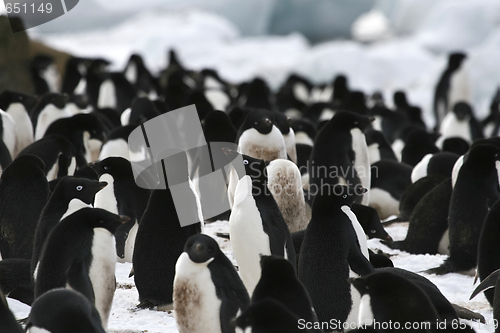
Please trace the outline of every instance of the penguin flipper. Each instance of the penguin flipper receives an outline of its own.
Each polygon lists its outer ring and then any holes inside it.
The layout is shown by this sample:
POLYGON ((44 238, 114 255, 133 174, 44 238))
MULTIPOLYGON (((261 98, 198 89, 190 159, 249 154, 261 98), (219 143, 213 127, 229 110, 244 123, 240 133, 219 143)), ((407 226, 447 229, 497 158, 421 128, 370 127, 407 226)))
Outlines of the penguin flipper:
POLYGON ((494 288, 500 274, 500 269, 497 269, 497 270, 491 273, 486 279, 481 282, 473 292, 470 297, 469 300, 473 299, 475 296, 481 292, 491 288, 494 288))
POLYGON ((125 256, 125 244, 130 231, 136 222, 136 220, 134 219, 130 219, 129 221, 123 224, 119 227, 115 233, 116 243, 116 250, 118 257, 122 258, 122 260, 125 256))
POLYGON ((5 170, 10 163, 12 162, 12 158, 8 149, 3 141, 4 140, 0 140, 0 165, 2 168, 2 170, 5 170))

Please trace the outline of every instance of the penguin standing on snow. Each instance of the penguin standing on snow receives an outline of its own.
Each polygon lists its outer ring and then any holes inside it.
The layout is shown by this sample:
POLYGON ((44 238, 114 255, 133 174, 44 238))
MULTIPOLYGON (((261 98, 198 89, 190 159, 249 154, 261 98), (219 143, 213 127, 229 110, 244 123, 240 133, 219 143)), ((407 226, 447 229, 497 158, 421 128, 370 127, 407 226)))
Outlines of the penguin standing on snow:
POLYGON ((131 165, 129 161, 121 157, 109 157, 99 162, 91 163, 89 165, 97 174, 101 182, 105 182, 110 185, 101 192, 95 195, 94 207, 105 209, 116 214, 129 216, 130 220, 126 223, 119 227, 115 233, 117 252, 118 257, 128 262, 132 262, 133 249, 139 223, 146 208, 151 192, 150 190, 139 187, 135 182, 131 165))
POLYGON ((102 325, 98 312, 93 304, 81 294, 75 291, 66 289, 56 289, 47 292, 43 295, 34 303, 29 316, 26 327, 28 333, 45 332, 64 332, 85 333, 89 332, 98 333, 106 333, 102 325))
POLYGON ((176 262, 175 272, 173 298, 176 321, 180 332, 185 333, 219 332, 223 333, 234 332, 234 328, 230 324, 231 320, 236 316, 239 311, 244 311, 249 305, 249 296, 233 265, 220 249, 216 241, 207 235, 199 234, 190 237, 185 244, 184 251, 176 262), (200 300, 193 303, 193 299, 200 300))
POLYGON ((36 227, 39 216, 49 197, 49 186, 43 170, 44 168, 43 161, 36 156, 28 155, 17 157, 2 174, 0 180, 0 230, 0 251, 2 258, 19 258, 30 259, 32 255, 36 227))
POLYGON ((278 158, 283 159, 287 159, 287 152, 285 142, 282 134, 276 125, 275 125, 273 113, 271 111, 263 110, 255 110, 248 114, 245 119, 238 132, 237 143, 239 147, 240 153, 259 159, 270 161, 278 158))
POLYGON ((448 222, 449 230, 449 244, 450 256, 440 267, 429 270, 430 273, 445 274, 449 272, 468 272, 476 267, 479 240, 482 227, 489 209, 500 197, 498 174, 496 167, 498 159, 499 148, 490 144, 475 145, 471 150, 460 169, 450 201, 448 222))
MULTIPOLYGON (((183 211, 177 211, 173 195, 170 189, 167 185, 165 189, 156 189, 152 191, 147 207, 143 214, 137 233, 133 255, 134 279, 139 295, 139 308, 156 308, 160 310, 172 310, 173 285, 176 261, 184 250, 184 246, 188 238, 195 234, 200 233, 203 224, 203 220, 199 213, 198 201, 194 192, 185 193, 183 211), (184 226, 180 225, 180 214, 194 223, 184 226)), ((190 182, 188 175, 188 166, 186 154, 182 152, 164 159, 158 166, 170 181, 185 183, 190 182)), ((167 180, 162 182, 165 186, 167 180)))
POLYGON ((36 232, 34 240, 33 251, 30 270, 32 277, 39 262, 40 256, 44 243, 52 229, 59 223, 61 219, 74 212, 72 207, 82 207, 93 203, 95 194, 104 188, 108 184, 105 182, 100 182, 88 179, 68 176, 63 178, 59 181, 42 211, 36 228, 36 232), (74 200, 81 201, 80 206, 75 201, 71 206, 70 203, 74 200))
POLYGON ((116 285, 115 276, 116 254, 113 234, 120 225, 129 219, 125 216, 119 216, 98 208, 83 208, 70 215, 57 224, 47 238, 41 254, 35 284, 35 299, 52 289, 68 287, 84 294, 96 307, 100 315, 102 324, 106 328, 116 285))
POLYGON ((29 113, 36 104, 36 98, 31 96, 11 91, 5 91, 0 94, 0 109, 3 110, 12 117, 16 125, 16 136, 17 138, 16 143, 17 145, 15 155, 16 155, 27 146, 32 143, 34 139, 33 134, 33 128, 29 114, 29 113))
MULTIPOLYGON (((229 221, 230 225, 230 234, 234 257, 238 263, 241 277, 250 295, 259 281, 261 272, 260 261, 260 256, 273 254, 289 260, 294 267, 296 262, 293 244, 289 230, 276 202, 267 187, 268 180, 265 172, 266 166, 264 161, 252 158, 246 155, 241 155, 242 161, 245 167, 246 174, 238 181, 234 196, 234 203, 229 221)), ((228 149, 224 149, 228 157, 234 159, 237 153, 228 149)), ((236 156, 238 160, 240 156, 236 156)))
POLYGON ((351 311, 352 303, 351 289, 347 280, 352 271, 357 274, 363 276, 372 272, 373 268, 367 258, 368 253, 363 253, 349 213, 353 213, 348 209, 352 204, 362 193, 359 187, 351 188, 341 185, 332 185, 324 184, 314 199, 312 210, 312 218, 306 230, 300 253, 298 268, 298 276, 308 291, 320 322, 334 319, 342 323, 346 322, 351 311), (333 254, 325 260, 325 253, 333 254))
MULTIPOLYGON (((449 55, 447 67, 441 76, 435 88, 433 106, 436 121, 435 125, 437 129, 439 126, 451 107, 457 102, 456 98, 460 95, 457 91, 460 87, 464 87, 464 83, 460 84, 460 77, 463 75, 455 75, 460 74, 459 70, 466 56, 464 53, 453 53, 449 55)), ((466 91, 467 87, 465 87, 466 91)))
MULTIPOLYGON (((310 191, 318 191, 322 186, 322 184, 346 184, 350 187, 361 183, 366 189, 370 189, 371 177, 369 155, 365 137, 363 133, 366 127, 370 125, 372 119, 367 117, 350 112, 343 111, 338 113, 321 129, 316 138, 308 167, 310 191)), ((366 193, 358 199, 363 205, 368 205, 369 197, 366 193)))

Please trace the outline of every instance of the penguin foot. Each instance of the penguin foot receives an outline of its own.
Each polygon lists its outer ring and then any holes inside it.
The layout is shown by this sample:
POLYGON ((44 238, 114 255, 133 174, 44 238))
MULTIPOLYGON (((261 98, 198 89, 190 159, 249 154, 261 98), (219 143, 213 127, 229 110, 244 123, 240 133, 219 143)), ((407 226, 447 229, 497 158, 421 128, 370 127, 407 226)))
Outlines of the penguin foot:
POLYGON ((150 300, 144 300, 136 306, 139 309, 155 309, 158 305, 158 303, 150 300))
POLYGON ((479 313, 474 312, 470 310, 460 306, 452 303, 452 305, 456 312, 459 317, 460 318, 468 320, 478 321, 484 324, 486 323, 485 320, 484 316, 483 316, 479 313))
POLYGON ((441 266, 423 271, 425 273, 431 274, 442 275, 449 273, 456 272, 456 269, 455 269, 453 264, 447 260, 441 265, 441 266))
POLYGON ((218 233, 215 233, 216 236, 222 238, 226 239, 230 239, 230 234, 228 233, 216 232, 218 233))

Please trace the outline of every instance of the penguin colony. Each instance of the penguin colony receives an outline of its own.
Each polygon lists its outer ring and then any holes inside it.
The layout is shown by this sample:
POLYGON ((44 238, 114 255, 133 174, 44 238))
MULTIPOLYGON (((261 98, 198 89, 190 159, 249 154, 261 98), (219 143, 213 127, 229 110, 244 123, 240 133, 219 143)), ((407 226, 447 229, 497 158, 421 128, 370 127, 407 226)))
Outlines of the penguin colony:
POLYGON ((475 331, 468 325, 451 325, 467 315, 465 309, 452 305, 432 282, 420 275, 394 267, 388 256, 368 249, 367 238, 379 238, 392 248, 415 254, 448 254, 446 261, 428 273, 445 274, 452 272, 476 274, 482 282, 472 296, 484 291, 497 320, 500 314, 500 244, 499 134, 500 120, 500 90, 493 98, 490 117, 477 121, 469 97, 457 92, 466 54, 453 53, 436 86, 434 101, 435 129, 429 129, 422 120, 420 107, 409 104, 403 91, 395 91, 393 101, 384 101, 381 94, 368 95, 349 89, 348 78, 340 74, 330 83, 318 86, 294 74, 274 93, 260 77, 238 85, 224 81, 214 70, 191 71, 183 67, 175 52, 170 50, 168 66, 156 76, 149 72, 140 55, 132 55, 122 72, 109 72, 107 59, 69 58, 63 78, 58 75, 52 58, 45 56, 34 58, 31 69, 37 93, 34 97, 8 90, 0 93, 0 299, 0 332, 105 332, 116 287, 115 262, 132 262, 138 308, 173 312, 180 333, 274 332, 394 331, 379 323, 391 322, 409 331, 475 331), (210 220, 203 220, 199 197, 206 188, 198 189, 194 179, 207 170, 190 170, 191 161, 211 157, 180 152, 156 164, 158 175, 175 175, 189 185, 184 198, 192 224, 181 228, 171 190, 165 180, 154 189, 143 189, 135 183, 131 162, 139 160, 143 154, 127 142, 131 132, 143 123, 168 112, 194 103, 208 143, 228 143, 223 152, 229 166, 239 159, 245 171, 225 167, 226 187, 209 189, 208 195, 228 198, 231 209, 210 220), (220 250, 217 240, 203 233, 205 224, 224 219, 230 233, 218 235, 230 239, 237 266, 220 250), (4 297, 10 297, 33 306, 23 329, 9 310, 4 297), (406 240, 394 242, 384 229, 384 224, 410 221, 406 240), (411 323, 427 323, 417 327, 411 323))

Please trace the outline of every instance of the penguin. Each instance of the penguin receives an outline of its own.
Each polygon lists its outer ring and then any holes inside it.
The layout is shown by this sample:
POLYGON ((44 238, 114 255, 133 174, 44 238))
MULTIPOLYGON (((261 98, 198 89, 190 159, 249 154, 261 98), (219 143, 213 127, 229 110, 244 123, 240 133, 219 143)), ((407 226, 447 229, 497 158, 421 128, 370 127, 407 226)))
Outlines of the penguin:
MULTIPOLYGON (((230 234, 234 257, 238 264, 241 277, 250 295, 253 291, 260 278, 260 256, 273 254, 283 257, 291 262, 295 268, 296 259, 290 232, 275 200, 267 188, 268 182, 265 161, 242 155, 241 160, 245 168, 246 175, 242 176, 237 184, 234 196, 234 202, 229 220, 230 234)), ((237 153, 225 148, 225 153, 231 158, 237 153)))
POLYGON ((0 178, 0 218, 0 252, 2 258, 19 258, 30 259, 32 254, 36 225, 41 212, 47 202, 49 195, 49 186, 43 170, 44 166, 43 162, 40 158, 30 155, 26 155, 17 157, 2 174, 0 178))
POLYGON ((16 135, 17 131, 15 122, 9 114, 4 111, 0 110, 0 167, 1 167, 0 171, 8 167, 8 166, 16 156, 17 148, 17 137, 16 135))
POLYGON ((12 157, 14 158, 19 154, 18 153, 34 141, 33 133, 33 128, 29 114, 36 103, 36 98, 32 96, 11 91, 6 90, 0 94, 0 109, 4 111, 11 116, 15 123, 16 131, 16 151, 12 157))
POLYGON ((213 106, 207 98, 203 89, 194 88, 190 90, 187 94, 183 104, 186 105, 190 105, 195 104, 197 112, 200 121, 203 121, 206 115, 211 112, 215 110, 213 106))
POLYGON ((100 316, 102 325, 106 328, 116 285, 115 276, 116 254, 113 234, 120 225, 129 219, 125 216, 120 216, 98 208, 82 208, 62 220, 55 226, 45 242, 41 254, 35 282, 35 300, 52 289, 68 287, 85 295, 95 305, 100 316))
POLYGON ((365 94, 361 91, 352 91, 349 95, 349 97, 344 104, 343 109, 349 111, 359 114, 364 115, 368 115, 368 109, 366 105, 366 99, 365 94))
POLYGON ((409 323, 427 323, 429 329, 440 320, 439 314, 433 305, 429 297, 419 286, 405 278, 386 271, 376 271, 371 274, 355 279, 349 279, 349 281, 362 295, 359 319, 359 325, 374 326, 391 322, 395 325, 408 331, 420 332, 421 328, 419 327, 412 330, 411 327, 403 326, 409 323))
POLYGON ((286 260, 280 257, 271 255, 273 256, 262 256, 260 262, 262 272, 261 277, 252 294, 251 303, 253 304, 270 298, 281 303, 299 318, 309 322, 317 321, 316 315, 313 308, 311 299, 303 284, 299 280, 292 264, 286 260))
POLYGON ((232 103, 232 90, 228 83, 220 77, 216 71, 211 69, 203 69, 199 74, 198 83, 198 87, 203 90, 204 95, 206 100, 210 103, 214 110, 220 110, 225 112, 232 103))
POLYGON ((48 181, 52 181, 56 178, 75 174, 76 162, 75 152, 71 142, 61 135, 54 134, 43 138, 34 142, 19 153, 19 156, 28 155, 35 155, 42 159, 44 163, 44 172, 48 181))
POLYGON ((122 126, 131 125, 139 125, 149 120, 154 118, 160 114, 152 101, 145 97, 137 97, 132 100, 130 108, 122 112, 121 117, 120 116, 122 126))
POLYGON ((404 91, 396 91, 393 96, 394 105, 398 109, 402 110, 407 116, 411 124, 416 127, 421 129, 426 130, 426 126, 421 116, 421 109, 418 107, 412 106, 408 103, 406 95, 404 91))
MULTIPOLYGON (((457 90, 459 85, 463 87, 467 84, 459 84, 455 78, 457 73, 460 81, 460 70, 466 57, 466 54, 458 52, 455 53, 451 53, 448 58, 448 63, 446 68, 439 79, 434 90, 433 107, 435 118, 435 126, 437 129, 452 106, 457 102, 456 98, 460 95, 457 90)), ((468 91, 467 87, 464 88, 468 91)), ((465 96, 462 96, 463 99, 465 96)))
POLYGON ((394 152, 398 155, 398 152, 394 146, 397 142, 398 136, 404 127, 409 127, 414 128, 411 123, 406 113, 402 112, 399 110, 392 110, 388 108, 382 104, 377 104, 372 107, 369 112, 370 115, 375 118, 372 126, 374 130, 380 131, 384 134, 386 138, 393 147, 394 152))
POLYGON ((130 134, 138 125, 127 125, 116 128, 107 135, 106 140, 102 145, 100 149, 98 160, 101 161, 109 157, 113 156, 118 157, 122 157, 128 160, 132 160, 131 159, 129 151, 128 138, 130 134))
POLYGON ((314 141, 317 134, 317 128, 312 122, 305 118, 300 119, 291 119, 291 126, 294 131, 295 135, 295 141, 296 145, 302 144, 310 146, 314 146, 314 141))
POLYGON ((392 215, 399 215, 399 205, 401 197, 404 192, 411 184, 411 176, 412 168, 406 164, 388 160, 382 160, 371 165, 371 176, 372 182, 370 191, 371 191, 369 206, 376 209, 381 219, 385 219, 392 215))
POLYGON ((443 274, 450 272, 460 272, 467 273, 476 267, 477 261, 478 244, 481 230, 489 208, 500 198, 498 174, 496 167, 498 158, 499 148, 490 144, 481 144, 472 147, 458 174, 451 198, 449 209, 448 225, 449 231, 449 247, 450 255, 440 267, 427 271, 430 273, 443 274))
POLYGON ((127 64, 124 69, 123 74, 127 80, 131 83, 139 95, 147 96, 151 98, 156 98, 158 95, 158 90, 159 88, 155 79, 145 65, 142 57, 138 54, 132 54, 129 59, 127 64))
POLYGON ((234 332, 234 328, 230 324, 231 320, 236 317, 238 312, 246 310, 250 302, 248 294, 232 263, 220 249, 216 241, 209 236, 202 234, 190 236, 185 245, 184 251, 178 258, 175 268, 175 274, 173 286, 173 304, 178 328, 181 333, 212 332, 234 332))
POLYGON ((420 179, 432 174, 436 174, 441 175, 446 178, 451 177, 453 168, 456 162, 460 156, 456 154, 448 152, 441 152, 434 154, 429 154, 425 155, 419 163, 413 168, 411 176, 412 183, 414 183, 420 179))
POLYGON ((255 110, 248 114, 243 123, 239 129, 237 139, 237 143, 239 147, 240 153, 251 156, 255 158, 262 159, 266 161, 270 161, 278 158, 287 159, 287 154, 285 142, 282 134, 279 130, 274 121, 273 113, 266 110, 255 110))
POLYGON ((231 122, 230 118, 226 113, 221 111, 215 110, 215 111, 208 113, 204 120, 203 125, 203 130, 205 135, 205 139, 208 144, 211 142, 221 142, 236 143, 237 131, 231 122))
POLYGON ((54 93, 59 91, 60 78, 60 74, 54 61, 53 57, 46 55, 37 55, 32 59, 30 66, 30 70, 33 81, 35 88, 35 94, 40 95, 51 92, 54 93))
POLYGON ((79 94, 85 92, 85 87, 86 83, 85 76, 87 71, 87 67, 90 63, 90 60, 83 58, 71 56, 67 61, 65 66, 64 75, 62 82, 61 88, 61 92, 70 95, 75 94, 79 94))
POLYGON ((69 140, 72 144, 76 154, 76 161, 77 167, 81 167, 92 161, 91 160, 91 154, 90 139, 96 139, 102 142, 104 139, 104 134, 102 126, 96 116, 92 114, 78 114, 69 118, 59 119, 53 122, 47 129, 44 136, 48 136, 54 134, 62 135, 69 140))
POLYGON ((94 305, 80 293, 76 291, 68 289, 55 289, 49 291, 36 300, 27 319, 26 330, 27 333, 45 332, 63 332, 86 333, 90 332, 95 333, 105 333, 105 330, 101 323, 100 316, 94 305))
POLYGON ((448 226, 448 219, 450 202, 452 194, 451 178, 447 178, 425 194, 414 208, 412 213, 409 218, 409 228, 405 240, 394 242, 388 246, 395 249, 400 249, 413 254, 438 254, 436 253, 448 254, 448 236, 447 232, 448 226))
POLYGON ((499 136, 500 132, 500 86, 496 91, 494 96, 490 105, 490 114, 486 118, 481 121, 481 125, 483 133, 487 138, 492 137, 499 136))
MULTIPOLYGON (((172 192, 163 180, 164 189, 154 189, 150 196, 147 207, 143 214, 137 233, 133 255, 134 279, 139 295, 139 308, 156 308, 160 310, 172 310, 173 283, 175 274, 175 263, 184 250, 184 246, 188 238, 200 232, 203 226, 203 221, 198 212, 198 203, 194 192, 184 194, 184 211, 177 211, 172 192), (184 226, 180 224, 179 214, 184 214, 184 218, 188 218, 195 223, 184 226)), ((186 154, 182 152, 164 159, 158 167, 171 182, 175 180, 189 182, 186 154)))
MULTIPOLYGON (((493 317, 495 321, 500 320, 500 278, 499 280, 500 273, 500 269, 498 269, 493 272, 480 283, 476 288, 471 295, 469 300, 471 300, 476 296, 482 291, 486 292, 493 292, 493 302, 489 302, 493 307, 493 317), (493 290, 489 288, 495 288, 493 290)), ((496 333, 499 331, 497 327, 495 330, 496 333)))
POLYGON ((239 104, 247 107, 258 108, 269 110, 272 110, 274 105, 274 97, 270 89, 267 84, 262 78, 256 78, 243 88, 240 85, 240 95, 238 100, 239 104))
MULTIPOLYGON (((500 263, 498 255, 500 252, 500 248, 497 244, 498 235, 500 234, 500 229, 497 222, 499 217, 500 209, 500 201, 497 201, 491 208, 488 213, 484 222, 479 239, 477 263, 477 271, 480 281, 483 282, 491 273, 500 268, 500 263)), ((485 290, 484 293, 487 299, 492 306, 494 306, 494 290, 485 290)))
POLYGON ((351 209, 357 218, 359 223, 362 227, 365 234, 369 239, 378 238, 392 243, 392 238, 385 230, 381 223, 380 219, 376 210, 371 207, 353 203, 351 209))
POLYGON ((340 74, 335 77, 335 78, 333 82, 333 90, 332 103, 337 106, 342 106, 345 102, 349 96, 350 92, 349 88, 348 87, 348 78, 344 75, 340 74))
POLYGON ((16 299, 28 305, 31 305, 34 299, 34 292, 32 282, 29 271, 30 271, 30 260, 18 258, 9 258, 0 260, 0 289, 4 292, 5 296, 14 299, 16 299))
POLYGON ((109 157, 99 162, 91 163, 89 165, 97 174, 100 182, 105 182, 110 185, 101 192, 96 194, 94 202, 95 207, 105 209, 116 214, 125 215, 130 218, 129 222, 119 227, 115 233, 116 240, 117 256, 127 262, 132 262, 132 258, 134 246, 138 225, 146 209, 151 192, 150 190, 139 187, 136 183, 130 162, 122 157, 109 157))
POLYGON ((371 165, 381 160, 388 160, 397 161, 396 156, 389 143, 382 132, 371 129, 367 129, 364 133, 366 138, 367 145, 368 145, 370 164, 371 165))
POLYGON ((3 293, 0 288, 0 327, 2 327, 2 331, 6 333, 23 333, 24 331, 21 325, 17 321, 14 315, 10 310, 7 302, 3 293))
POLYGON ((88 205, 93 203, 95 195, 105 187, 109 183, 82 178, 78 178, 70 176, 65 176, 59 181, 43 209, 41 213, 36 227, 36 231, 34 239, 30 270, 32 277, 39 262, 44 243, 51 231, 63 218, 73 212, 72 206, 76 205, 76 201, 73 205, 69 204, 76 199, 88 205))
POLYGON ((119 72, 110 72, 102 74, 102 80, 98 86, 98 93, 95 107, 100 108, 113 108, 121 112, 122 112, 131 106, 131 103, 136 96, 136 92, 132 84, 128 81, 123 73, 119 72))
POLYGON ((305 106, 309 104, 310 96, 310 92, 313 86, 307 79, 296 74, 291 74, 280 88, 276 95, 276 105, 279 110, 292 119, 297 119, 302 117, 302 112, 305 106))
POLYGON ((482 139, 484 136, 482 132, 481 126, 474 116, 474 112, 469 104, 465 102, 459 102, 452 106, 452 110, 443 119, 439 128, 439 133, 441 134, 436 143, 437 147, 442 147, 443 140, 454 137, 460 137, 467 141, 469 144, 478 139, 482 139))
POLYGON ((318 129, 318 130, 322 128, 336 113, 337 109, 335 109, 330 103, 322 102, 318 102, 310 105, 305 108, 304 115, 304 119, 310 120, 318 129))
POLYGON ((306 213, 306 205, 304 197, 304 193, 302 187, 302 181, 299 169, 293 162, 287 160, 277 159, 270 162, 266 169, 268 177, 268 187, 276 202, 291 233, 305 229, 307 225, 308 221, 306 213))
POLYGON ((66 118, 71 116, 65 108, 68 99, 67 95, 63 95, 54 93, 49 93, 42 96, 31 112, 30 116, 34 132, 34 140, 38 140, 43 137, 48 127, 56 120, 62 118, 66 118))
MULTIPOLYGON (((368 149, 363 131, 371 123, 372 119, 367 117, 350 112, 343 111, 338 113, 321 129, 316 138, 308 167, 310 191, 318 191, 324 183, 329 184, 346 184, 352 186, 356 184, 361 184, 366 188, 370 188, 371 178, 368 149)), ((367 205, 369 201, 369 195, 366 194, 358 199, 363 204, 367 205)))
POLYGON ((308 324, 312 326, 312 323, 307 323, 289 310, 281 303, 271 298, 267 298, 263 300, 252 304, 236 319, 237 332, 282 333, 305 333, 322 332, 313 328, 307 328, 308 324))
POLYGON ((410 133, 405 141, 404 147, 401 153, 401 162, 405 163, 413 167, 419 163, 425 155, 430 154, 436 153, 440 151, 432 139, 430 134, 423 130, 415 129, 410 133))
POLYGON ((461 155, 465 154, 470 148, 470 144, 466 141, 463 139, 459 137, 451 137, 453 138, 448 138, 443 141, 442 146, 442 151, 445 152, 449 152, 461 155))
POLYGON ((357 314, 350 308, 360 306, 353 303, 351 289, 347 280, 349 276, 364 275, 371 273, 374 269, 368 259, 368 248, 362 249, 360 242, 361 238, 353 227, 354 223, 350 207, 354 201, 366 191, 359 185, 353 188, 341 185, 334 185, 324 184, 314 200, 312 210, 312 217, 307 227, 300 252, 298 268, 298 276, 310 294, 319 322, 334 320, 342 324, 347 321, 348 317, 357 314), (325 257, 325 252, 333 255, 325 257))
POLYGON ((277 126, 281 133, 282 133, 285 144, 287 154, 290 160, 296 164, 297 162, 297 156, 296 147, 295 134, 293 128, 291 128, 291 118, 289 118, 281 112, 275 111, 274 114, 274 118, 277 126))

